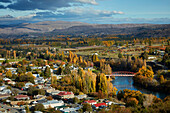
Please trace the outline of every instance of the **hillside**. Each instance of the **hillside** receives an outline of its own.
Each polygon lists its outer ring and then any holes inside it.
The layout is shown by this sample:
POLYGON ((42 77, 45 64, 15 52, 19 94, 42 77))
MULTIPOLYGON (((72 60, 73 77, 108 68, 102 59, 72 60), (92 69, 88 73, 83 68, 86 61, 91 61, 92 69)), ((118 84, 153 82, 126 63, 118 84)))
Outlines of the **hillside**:
POLYGON ((21 36, 26 35, 24 36, 32 35, 36 35, 41 36, 42 34, 48 36, 52 36, 60 34, 79 35, 83 35, 81 34, 88 35, 93 35, 112 34, 117 34, 115 35, 123 34, 129 36, 134 35, 132 36, 141 37, 169 37, 170 35, 170 24, 91 24, 79 22, 75 22, 57 21, 43 21, 45 22, 31 23, 25 23, 14 25, 1 25, 0 28, 0 37, 3 38, 9 37, 12 36, 21 36))

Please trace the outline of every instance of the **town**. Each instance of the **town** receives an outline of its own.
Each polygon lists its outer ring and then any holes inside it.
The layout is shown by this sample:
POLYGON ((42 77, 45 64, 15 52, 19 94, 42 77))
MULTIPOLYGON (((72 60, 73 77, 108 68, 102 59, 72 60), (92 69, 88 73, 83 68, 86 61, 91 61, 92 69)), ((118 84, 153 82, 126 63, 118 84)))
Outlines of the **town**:
MULTIPOLYGON (((155 110, 159 112, 162 110, 169 111, 169 92, 170 94, 169 85, 169 51, 170 53, 169 39, 160 38, 162 43, 153 38, 152 40, 133 40, 128 43, 123 41, 116 42, 112 41, 101 41, 99 44, 91 39, 94 45, 87 46, 88 41, 78 41, 77 44, 85 46, 73 48, 69 48, 70 44, 66 44, 66 48, 53 47, 49 40, 43 46, 38 43, 42 42, 37 40, 37 44, 24 44, 12 45, 12 43, 17 43, 18 40, 14 41, 8 40, 11 45, 1 47, 1 51, 0 86, 0 111, 4 112, 19 113, 28 113, 32 112, 37 113, 56 113, 63 112, 61 113, 90 112, 124 112, 128 113, 140 111, 141 112, 152 112, 155 110), (128 78, 133 78, 133 85, 138 86, 144 89, 151 90, 155 92, 164 92, 165 96, 163 97, 153 95, 155 94, 141 92, 137 89, 126 88, 121 90, 119 87, 123 87, 125 86, 113 84, 113 81, 117 81, 121 77, 128 78), (161 102, 162 106, 155 108, 153 107, 159 105, 161 102)), ((1 40, 1 44, 3 44, 5 40, 1 40)), ((25 40, 24 39, 19 41, 21 42, 25 40)))

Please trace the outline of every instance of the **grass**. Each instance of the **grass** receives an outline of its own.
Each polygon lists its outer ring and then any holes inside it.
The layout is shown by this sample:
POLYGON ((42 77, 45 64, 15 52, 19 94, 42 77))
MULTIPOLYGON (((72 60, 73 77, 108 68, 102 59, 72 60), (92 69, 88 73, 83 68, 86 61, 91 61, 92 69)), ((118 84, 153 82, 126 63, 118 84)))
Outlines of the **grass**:
MULTIPOLYGON (((10 62, 21 61, 26 58, 21 58, 19 59, 11 59, 7 60, 10 62)), ((1 64, 4 60, 0 60, 1 64)))

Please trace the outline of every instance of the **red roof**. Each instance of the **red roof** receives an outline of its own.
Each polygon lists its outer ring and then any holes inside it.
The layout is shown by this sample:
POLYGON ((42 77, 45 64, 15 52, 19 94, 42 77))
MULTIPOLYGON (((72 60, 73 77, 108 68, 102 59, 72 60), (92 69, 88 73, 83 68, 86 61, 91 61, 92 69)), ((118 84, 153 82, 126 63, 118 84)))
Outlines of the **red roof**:
POLYGON ((30 98, 26 95, 18 95, 13 98, 16 98, 18 99, 23 98, 30 98))
POLYGON ((106 106, 108 105, 105 103, 98 103, 93 105, 95 105, 95 107, 106 106))
POLYGON ((84 103, 95 103, 97 101, 93 100, 86 100, 88 101, 84 101, 84 103))
POLYGON ((61 95, 71 95, 73 93, 71 92, 63 92, 65 91, 61 92, 57 95, 63 96, 61 95))

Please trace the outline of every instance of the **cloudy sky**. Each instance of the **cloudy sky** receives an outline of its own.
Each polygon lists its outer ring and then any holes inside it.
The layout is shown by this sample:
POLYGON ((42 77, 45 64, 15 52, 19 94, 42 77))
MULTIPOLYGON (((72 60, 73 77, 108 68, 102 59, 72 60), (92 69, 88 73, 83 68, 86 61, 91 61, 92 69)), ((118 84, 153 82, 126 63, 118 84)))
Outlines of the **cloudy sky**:
POLYGON ((90 23, 109 24, 132 23, 143 23, 166 24, 170 24, 170 0, 0 0, 0 24, 7 24, 24 22, 28 22, 51 21, 56 21, 60 20, 67 21, 78 21, 90 23))

